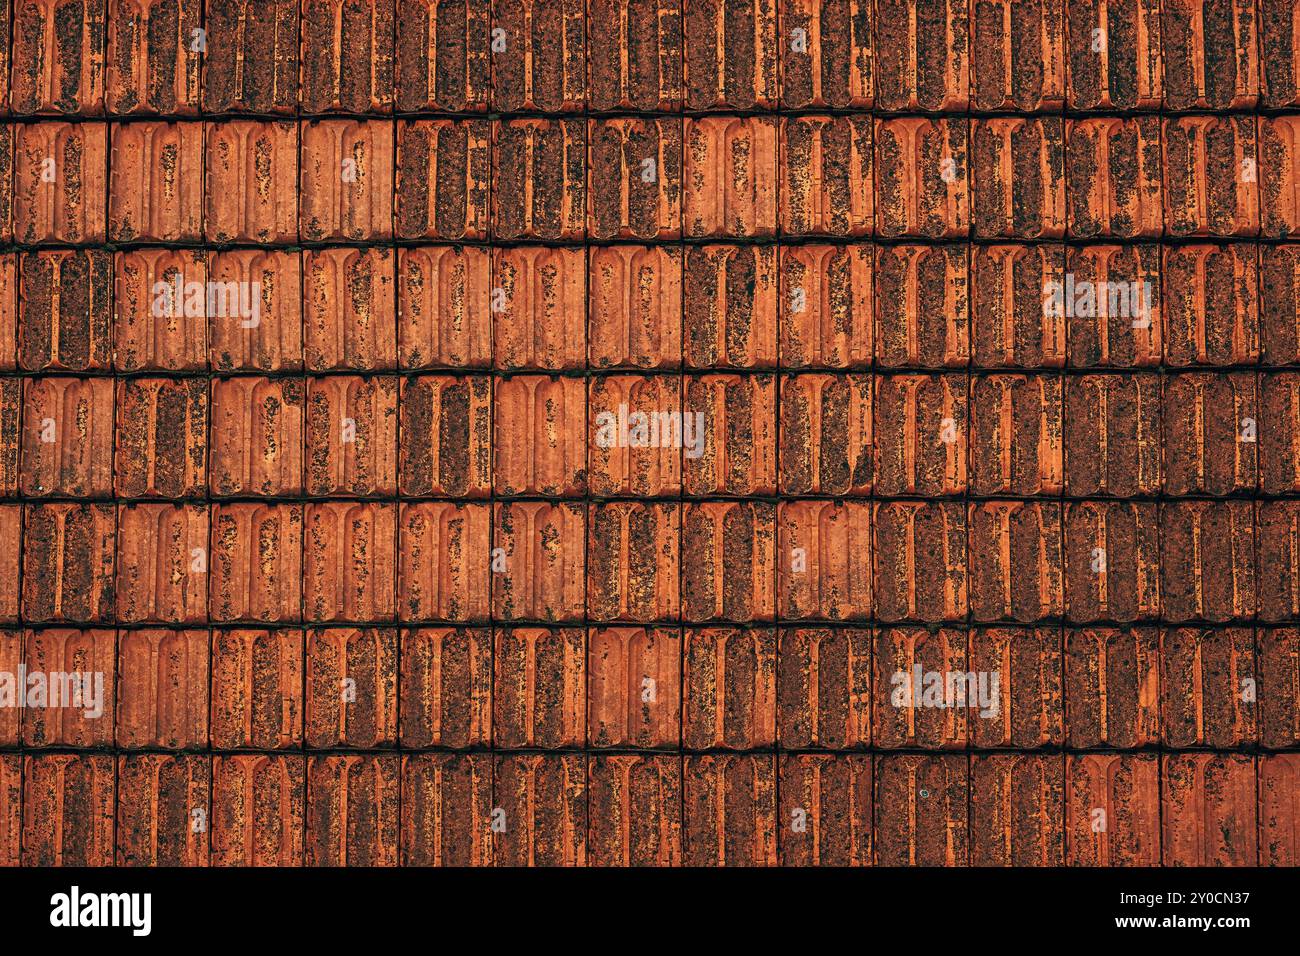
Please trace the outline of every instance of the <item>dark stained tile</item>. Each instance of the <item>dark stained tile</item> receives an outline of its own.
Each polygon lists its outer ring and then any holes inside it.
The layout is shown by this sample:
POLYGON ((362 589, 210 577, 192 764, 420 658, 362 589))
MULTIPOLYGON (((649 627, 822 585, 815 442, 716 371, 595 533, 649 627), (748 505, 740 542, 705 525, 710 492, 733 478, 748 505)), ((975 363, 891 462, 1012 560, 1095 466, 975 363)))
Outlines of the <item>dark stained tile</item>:
MULTIPOLYGON (((296 112, 299 89, 299 0, 205 0, 204 18, 205 24, 203 63, 203 108, 210 112, 243 111, 288 114, 296 112)), ((186 38, 192 47, 195 39, 191 32, 186 38)))
POLYGON ((209 819, 211 791, 211 756, 199 754, 178 755, 140 754, 119 756, 117 773, 116 862, 118 866, 209 866, 209 819))
MULTIPOLYGON (((400 639, 400 694, 399 710, 400 743, 404 748, 421 748, 435 746, 463 748, 485 744, 492 739, 493 648, 491 632, 486 628, 433 627, 403 630, 400 639)), ((497 703, 498 713, 503 704, 497 703)))
POLYGON ((401 757, 401 812, 400 859, 403 866, 490 866, 492 858, 492 827, 494 811, 492 803, 493 775, 492 757, 488 754, 413 753, 401 757))
POLYGON ((770 753, 686 756, 683 770, 683 862, 688 866, 773 866, 777 864, 776 775, 776 756, 770 753))
POLYGON ((778 0, 779 27, 777 33, 778 43, 785 43, 779 52, 781 105, 787 108, 871 108, 875 99, 875 61, 873 55, 873 25, 875 21, 875 4, 870 0, 778 0))
MULTIPOLYGON (((300 630, 286 628, 278 630, 229 629, 214 630, 212 638, 211 743, 214 750, 283 750, 300 748, 303 740, 304 633, 300 630)), ((276 774, 291 774, 293 768, 277 767, 276 774)), ((301 791, 301 767, 295 773, 301 791)), ((282 777, 281 783, 292 781, 282 777)))
POLYGON ((493 635, 493 715, 492 742, 497 749, 536 748, 553 749, 583 747, 586 741, 587 687, 587 647, 583 629, 579 627, 555 628, 514 627, 496 629, 493 635))
POLYGON ((551 867, 587 865, 587 757, 580 754, 502 754, 495 757, 493 783, 494 800, 504 816, 504 828, 492 831, 494 863, 499 866, 551 867))
POLYGON ((397 22, 395 58, 395 104, 398 111, 485 112, 488 107, 491 79, 490 28, 491 0, 459 0, 451 4, 434 0, 397 0, 396 11, 397 22))
POLYGON ((591 110, 676 110, 683 104, 683 26, 682 5, 676 0, 653 0, 649 5, 632 0, 587 0, 587 23, 600 25, 599 29, 587 29, 588 85, 588 103, 591 110))
POLYGON ((401 759, 396 754, 312 756, 307 759, 305 862, 308 866, 331 867, 398 866, 400 831, 401 759))
POLYGON ((784 866, 867 866, 873 863, 873 820, 874 798, 872 768, 873 758, 869 755, 823 754, 783 754, 779 756, 779 787, 780 805, 777 820, 780 863, 784 866))
POLYGON ((305 789, 305 760, 301 756, 264 754, 233 754, 214 757, 212 763, 211 866, 274 866, 293 867, 302 865, 303 849, 305 789))
POLYGON ((304 113, 388 113, 392 108, 394 85, 394 31, 395 0, 303 0, 301 7, 301 108, 304 113))

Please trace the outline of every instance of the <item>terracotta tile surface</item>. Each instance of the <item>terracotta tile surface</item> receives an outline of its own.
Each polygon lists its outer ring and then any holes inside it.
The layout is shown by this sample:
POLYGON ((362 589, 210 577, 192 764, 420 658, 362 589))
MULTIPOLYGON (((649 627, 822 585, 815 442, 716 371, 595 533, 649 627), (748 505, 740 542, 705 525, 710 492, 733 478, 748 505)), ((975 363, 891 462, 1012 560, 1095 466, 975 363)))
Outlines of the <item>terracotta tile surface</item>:
POLYGON ((1300 862, 1300 242, 1300 57, 1294 3, 1272 0, 21 0, 0 7, 0 574, 0 672, 48 675, 37 701, 0 702, 0 865, 243 866, 1249 866, 1300 862))

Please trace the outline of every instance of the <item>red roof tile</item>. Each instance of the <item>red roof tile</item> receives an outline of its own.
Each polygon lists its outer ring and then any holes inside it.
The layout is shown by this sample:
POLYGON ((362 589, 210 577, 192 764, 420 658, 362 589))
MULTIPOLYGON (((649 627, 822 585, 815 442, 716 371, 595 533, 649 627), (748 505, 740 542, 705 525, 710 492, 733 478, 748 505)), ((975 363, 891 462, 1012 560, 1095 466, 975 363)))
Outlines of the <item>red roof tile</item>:
POLYGON ((877 118, 875 133, 877 184, 877 234, 886 237, 924 237, 930 239, 962 238, 970 233, 970 214, 968 148, 968 120, 958 117, 933 119, 910 117, 897 119, 877 118))
POLYGON ((399 120, 397 133, 396 166, 395 232, 400 239, 478 240, 486 238, 488 229, 493 129, 486 120, 399 120))
POLYGON ((211 588, 209 612, 213 622, 255 621, 269 623, 289 623, 299 621, 302 615, 303 513, 299 504, 213 504, 211 517, 212 551, 209 564, 211 588))
POLYGON ((976 866, 1058 867, 1064 865, 1065 848, 1064 813, 1064 757, 1053 754, 980 754, 971 759, 971 865, 976 866))
POLYGON ((27 504, 24 510, 23 567, 23 619, 30 622, 111 623, 115 613, 114 563, 117 533, 115 508, 112 504, 67 503, 27 504))
POLYGON ((542 628, 498 628, 494 633, 493 670, 493 745, 502 748, 542 748, 583 747, 586 739, 587 646, 582 627, 542 628))
POLYGON ((209 861, 209 817, 211 788, 211 759, 205 755, 177 755, 142 754, 118 756, 116 863, 120 866, 207 866, 209 861))
POLYGON ((1255 756, 1242 754, 1185 753, 1161 755, 1163 852, 1161 861, 1164 865, 1235 866, 1256 866, 1258 857, 1255 756))
MULTIPOLYGON (((287 628, 279 630, 217 630, 213 632, 211 722, 211 743, 215 750, 249 749, 275 750, 301 747, 303 739, 304 636, 301 630, 287 628)), ((271 768, 284 784, 290 782, 286 776, 295 771, 292 766, 277 765, 271 768)), ((235 772, 242 776, 254 773, 254 768, 244 767, 235 772)), ((301 767, 296 772, 301 802, 301 767)))
POLYGON ((1207 629, 1193 628, 1172 628, 1162 631, 1161 648, 1162 729, 1165 745, 1177 748, 1204 746, 1226 748, 1254 744, 1257 736, 1254 694, 1247 695, 1246 688, 1255 683, 1255 644, 1253 632, 1248 628, 1207 629))
POLYGON ((211 864, 215 866, 301 866, 303 859, 303 843, 305 788, 305 760, 291 755, 242 754, 214 756, 212 768, 211 864))
POLYGON ((1069 180, 1069 233, 1077 237, 1158 237, 1163 229, 1163 174, 1160 121, 1151 116, 1066 119, 1066 169, 1069 180))
POLYGON ((116 740, 120 748, 206 749, 209 741, 209 704, 211 638, 207 628, 182 630, 147 630, 125 631, 119 635, 118 668, 120 676, 117 705, 116 740))
POLYGON ((683 761, 683 863, 688 866, 761 866, 777 864, 776 758, 773 753, 687 756, 683 761))
POLYGON ((710 374, 685 378, 683 416, 699 415, 703 418, 682 418, 695 430, 698 452, 686 448, 683 453, 684 488, 687 494, 697 496, 721 494, 746 496, 772 494, 776 488, 777 422, 775 410, 777 388, 774 377, 766 374, 750 375, 710 374))
POLYGON ((607 627, 588 629, 588 742, 594 748, 623 747, 678 749, 682 738, 681 672, 682 662, 682 642, 680 630, 660 627, 607 627))
POLYGON ((518 621, 577 622, 582 620, 584 576, 589 559, 586 543, 587 510, 583 503, 515 502, 498 502, 493 509, 492 553, 485 547, 475 549, 491 567, 492 613, 494 621, 518 621))
POLYGON ((23 450, 22 491, 28 497, 59 495, 98 497, 111 495, 114 412, 112 380, 102 378, 81 379, 32 376, 24 381, 23 409, 26 426, 22 438, 23 450))
POLYGON ((344 112, 359 113, 385 113, 391 111, 393 96, 394 32, 395 0, 363 0, 359 3, 340 0, 303 0, 301 7, 301 109, 306 113, 344 112))
POLYGON ((506 0, 494 4, 492 20, 494 45, 492 49, 492 109, 497 112, 539 111, 550 112, 570 112, 582 110, 586 99, 586 12, 582 0, 506 0))
POLYGON ((486 112, 492 84, 490 50, 491 0, 469 0, 462 4, 441 4, 434 0, 399 0, 396 11, 398 25, 395 54, 395 104, 398 111, 486 112))
POLYGON ((587 41, 589 106, 593 110, 678 110, 683 104, 683 22, 681 5, 673 0, 654 0, 650 7, 627 0, 587 0, 587 23, 600 25, 599 29, 588 29, 587 41))
POLYGON ((490 403, 492 384, 486 376, 457 377, 424 375, 402 379, 400 434, 407 438, 400 443, 401 490, 404 494, 417 495, 442 494, 465 498, 487 498, 492 487, 491 450, 492 407, 490 403))
POLYGON ((778 94, 778 44, 775 0, 746 0, 732 4, 717 0, 701 0, 683 6, 685 58, 686 107, 691 110, 764 108, 775 106, 778 94))
MULTIPOLYGON (((10 104, 16 113, 101 115, 104 109, 105 37, 106 0, 24 0, 13 14, 13 69, 10 104)), ((114 18, 122 16, 114 4, 114 18)))
POLYGON ((1155 619, 1159 614, 1159 507, 1153 502, 1117 501, 1067 502, 1064 513, 1065 555, 1065 613, 1071 621, 1082 622, 1110 620, 1124 622, 1155 619))
POLYGON ((423 753, 403 756, 401 767, 401 864, 405 866, 489 866, 492 860, 493 774, 492 757, 487 754, 423 753))
POLYGON ((210 492, 215 496, 255 495, 260 496, 295 495, 301 493, 303 485, 303 434, 304 390, 302 380, 255 377, 224 377, 212 379, 211 412, 212 440, 209 459, 210 492))
POLYGON ((399 809, 401 784, 401 766, 397 755, 310 756, 307 762, 305 863, 309 866, 327 867, 346 866, 397 866, 400 831, 399 809))
MULTIPOLYGON (((248 111, 274 113, 294 113, 297 107, 299 91, 299 0, 204 0, 205 25, 203 68, 203 106, 206 111, 248 111)), ((191 31, 189 41, 192 45, 195 39, 191 31)))
POLYGON ((686 120, 683 166, 684 199, 683 204, 683 234, 688 238, 761 238, 775 235, 777 226, 779 137, 777 124, 773 118, 700 117, 686 120))
POLYGON ((876 108, 892 112, 948 110, 963 111, 969 102, 969 0, 947 0, 938 8, 925 6, 918 0, 877 0, 875 7, 876 25, 876 108))
POLYGON ((395 618, 395 583, 398 563, 397 542, 398 504, 393 502, 314 501, 305 506, 303 526, 303 592, 305 620, 311 622, 387 622, 395 618))
POLYGON ((1044 112, 1061 108, 1065 92, 1065 4, 1057 0, 1032 0, 1028 3, 1009 0, 975 0, 971 5, 970 23, 972 106, 984 110, 1021 110, 1031 112, 1044 112))
POLYGON ((247 242, 296 242, 298 237, 298 195, 297 191, 299 128, 293 123, 235 120, 220 124, 209 124, 206 131, 205 197, 204 224, 206 239, 214 243, 247 242))
POLYGON ((587 143, 586 128, 579 119, 515 119, 494 124, 492 162, 493 237, 506 240, 539 239, 558 241, 581 240, 585 236, 587 143))
POLYGON ((683 619, 690 622, 727 621, 742 623, 770 621, 774 619, 775 509, 771 503, 747 501, 686 502, 682 507, 682 526, 681 535, 683 619))
POLYGON ((982 748, 1012 747, 1030 749, 1058 745, 1064 741, 1064 716, 1062 642, 1059 630, 1054 627, 1025 628, 979 627, 969 634, 969 670, 981 674, 998 674, 998 690, 980 701, 993 703, 970 712, 969 731, 972 746, 982 748))
POLYGON ((1074 866, 1154 866, 1160 863, 1161 835, 1158 757, 1153 754, 1071 754, 1066 756, 1066 830, 1067 864, 1074 866))
POLYGON ((1208 7, 1190 0, 1162 0, 1161 40, 1164 54, 1165 106, 1170 109, 1228 109, 1247 110, 1258 104, 1260 85, 1255 0, 1238 0, 1208 7))
POLYGON ((309 748, 377 748, 395 746, 398 732, 398 632, 391 628, 316 628, 307 631, 306 714, 305 742, 309 748))
POLYGON ((111 629, 45 629, 26 631, 23 662, 29 673, 47 675, 45 684, 29 682, 24 689, 29 705, 22 709, 22 744, 28 748, 53 747, 104 748, 113 745, 115 703, 117 692, 116 633, 111 629), (40 706, 38 695, 44 686, 47 706, 40 706), (55 673, 78 675, 67 679, 56 680, 55 673))
POLYGON ((531 369, 550 371, 574 370, 584 368, 586 349, 585 306, 586 258, 581 249, 567 248, 517 247, 493 250, 491 308, 494 345, 494 366, 499 370, 531 369))
POLYGON ((875 65, 872 48, 875 13, 873 0, 778 0, 779 26, 777 37, 783 44, 779 54, 781 105, 787 108, 871 108, 875 95, 875 65))
POLYGON ((118 514, 117 595, 117 620, 122 623, 204 624, 208 619, 209 511, 205 505, 150 504, 119 504, 118 514))
POLYGON ((854 501, 787 501, 779 502, 776 519, 777 616, 790 620, 862 620, 870 617, 873 609, 871 513, 869 503, 854 501))
POLYGON ((682 722, 683 748, 695 750, 725 749, 748 750, 772 746, 776 741, 777 633, 771 629, 744 630, 731 627, 691 628, 685 634, 682 683, 684 691, 682 722))
POLYGON ((870 692, 872 641, 870 631, 864 628, 781 628, 776 689, 779 741, 785 747, 798 749, 811 747, 841 749, 865 747, 871 742, 871 699, 870 692))
POLYGON ((590 121, 588 129, 589 151, 588 163, 589 189, 588 233, 592 239, 673 239, 681 236, 682 141, 683 127, 681 119, 610 119, 590 121))
POLYGON ((587 862, 587 778, 586 757, 574 754, 507 754, 494 757, 493 798, 504 812, 506 824, 504 830, 493 831, 494 861, 498 866, 584 866, 587 862))
POLYGON ((869 236, 874 229, 873 130, 870 118, 863 116, 816 117, 784 117, 780 127, 780 165, 781 169, 780 224, 783 236, 824 235, 847 238, 869 236))
POLYGON ((435 367, 486 368, 492 364, 492 314, 490 310, 493 283, 491 256, 487 249, 459 246, 431 246, 399 249, 397 265, 398 355, 401 368, 416 370, 435 367))
POLYGON ((306 423, 306 487, 311 496, 393 495, 397 486, 398 380, 393 376, 363 377, 355 375, 308 379, 306 423))
POLYGON ((1155 744, 1160 737, 1159 678, 1160 659, 1159 634, 1155 628, 1118 629, 1107 626, 1083 629, 1068 629, 1065 634, 1065 697, 1067 741, 1070 747, 1085 748, 1104 746, 1129 749, 1155 744))
POLYGON ((777 818, 780 863, 784 866, 864 866, 873 864, 873 794, 872 756, 866 755, 822 754, 781 754, 779 758, 779 786, 780 808, 777 818))
POLYGON ((687 368, 716 370, 776 368, 777 360, 777 330, 778 274, 774 249, 769 246, 704 245, 687 247, 684 265, 684 283, 683 354, 687 368))
POLYGON ((500 712, 501 703, 494 709, 492 668, 493 664, 492 633, 486 628, 439 628, 402 629, 400 640, 400 745, 409 749, 436 746, 460 748, 487 744, 491 740, 493 714, 500 712))
POLYGON ((677 619, 680 613, 680 582, 681 510, 676 503, 636 501, 592 503, 588 517, 587 584, 586 616, 589 620, 601 622, 626 621, 641 623, 677 619))
POLYGON ((683 275, 682 250, 672 247, 604 246, 591 248, 589 253, 587 283, 587 305, 588 365, 595 370, 622 366, 648 370, 680 367, 682 357, 683 275))
POLYGON ((869 246, 798 245, 782 247, 779 254, 780 282, 783 293, 778 304, 781 363, 786 368, 819 367, 855 369, 871 365, 874 352, 874 249, 869 246))
POLYGON ((682 862, 682 823, 680 810, 682 798, 682 759, 676 755, 614 755, 594 754, 588 758, 588 832, 589 863, 593 866, 679 866, 682 862))
POLYGON ((489 620, 492 517, 489 505, 457 502, 404 502, 401 507, 399 526, 398 616, 403 621, 437 619, 456 622, 489 620))
POLYGON ((967 758, 963 755, 910 755, 878 755, 874 769, 877 861, 880 865, 966 866, 970 842, 966 797, 969 781, 967 758))
POLYGON ((1160 107, 1163 93, 1163 69, 1161 53, 1160 0, 1136 0, 1116 8, 1089 0, 1067 0, 1067 108, 1077 110, 1152 110, 1160 107))
POLYGON ((27 866, 110 866, 114 862, 115 760, 111 754, 29 754, 24 757, 23 772, 24 789, 23 812, 22 863, 27 866))
POLYGON ((966 367, 970 358, 970 268, 966 249, 959 246, 898 245, 878 248, 875 268, 876 359, 881 367, 966 367))
POLYGON ((973 120, 970 136, 973 166, 970 176, 972 185, 974 234, 979 237, 1060 238, 1066 233, 1066 218, 1064 161, 1065 147, 1063 121, 1058 118, 1001 118, 973 120))

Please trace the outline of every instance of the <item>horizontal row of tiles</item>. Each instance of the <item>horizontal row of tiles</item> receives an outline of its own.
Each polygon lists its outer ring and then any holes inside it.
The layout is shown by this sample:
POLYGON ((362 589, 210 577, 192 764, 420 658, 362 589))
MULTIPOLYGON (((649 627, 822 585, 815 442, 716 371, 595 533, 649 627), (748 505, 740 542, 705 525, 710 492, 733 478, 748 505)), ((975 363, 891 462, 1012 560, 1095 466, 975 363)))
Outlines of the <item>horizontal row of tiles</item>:
POLYGON ((1063 506, 1057 502, 897 502, 837 501, 660 503, 432 502, 394 504, 335 501, 306 504, 130 505, 53 504, 0 506, 0 572, 13 586, 0 595, 0 621, 103 623, 362 622, 753 622, 806 620, 911 622, 1166 621, 1288 621, 1300 618, 1300 500, 1273 501, 1087 502, 1063 506))
POLYGON ((360 755, 303 757, 284 755, 56 755, 0 756, 0 865, 167 866, 694 865, 737 865, 1296 866, 1300 857, 1300 755, 1168 754, 824 755, 360 755))
POLYGON ((372 371, 447 368, 566 372, 590 370, 869 368, 1119 368, 1300 364, 1300 245, 1230 242, 1181 245, 849 245, 550 248, 442 246, 224 251, 145 249, 114 253, 97 250, 0 253, 0 370, 93 372, 372 371))
POLYGON ((1063 373, 854 373, 546 376, 525 374, 497 380, 485 375, 167 378, 0 377, 0 498, 237 498, 500 497, 921 496, 1083 497, 1285 495, 1300 494, 1300 372, 1063 373))
POLYGON ((462 0, 106 0, 22 0, 10 10, 0 13, 0 98, 17 114, 192 114, 200 111, 306 112, 651 110, 830 106, 900 110, 1158 108, 1239 108, 1300 105, 1293 0, 1133 0, 1124 3, 1089 0, 804 0, 462 0))
POLYGON ((147 749, 525 748, 784 749, 1145 748, 1150 746, 1291 749, 1300 746, 1300 630, 1258 628, 825 628, 494 627, 171 630, 53 629, 0 632, 0 746, 147 749), (78 696, 56 674, 92 675, 78 696), (950 674, 971 682, 948 686, 950 674))
POLYGON ((1284 237, 1300 234, 1300 114, 1274 117, 1197 115, 1177 118, 875 118, 859 116, 660 118, 656 119, 374 120, 82 123, 56 121, 0 126, 0 239, 25 245, 100 243, 273 243, 405 240, 659 240, 789 236, 961 238, 1152 237, 1284 237))

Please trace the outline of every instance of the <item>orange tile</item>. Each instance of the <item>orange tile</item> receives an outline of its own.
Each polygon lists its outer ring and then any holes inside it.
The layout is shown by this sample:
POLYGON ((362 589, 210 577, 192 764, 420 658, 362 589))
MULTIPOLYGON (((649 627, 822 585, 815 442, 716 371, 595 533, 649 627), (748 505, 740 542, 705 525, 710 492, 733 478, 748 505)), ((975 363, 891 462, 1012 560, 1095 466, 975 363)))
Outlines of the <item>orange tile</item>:
POLYGON ((304 241, 368 241, 392 238, 393 232, 394 132, 389 121, 317 120, 301 124, 299 234, 304 241))
POLYGON ((118 510, 117 599, 117 620, 122 623, 158 623, 196 625, 205 623, 208 616, 209 548, 209 511, 204 505, 149 504, 120 505, 118 510))

